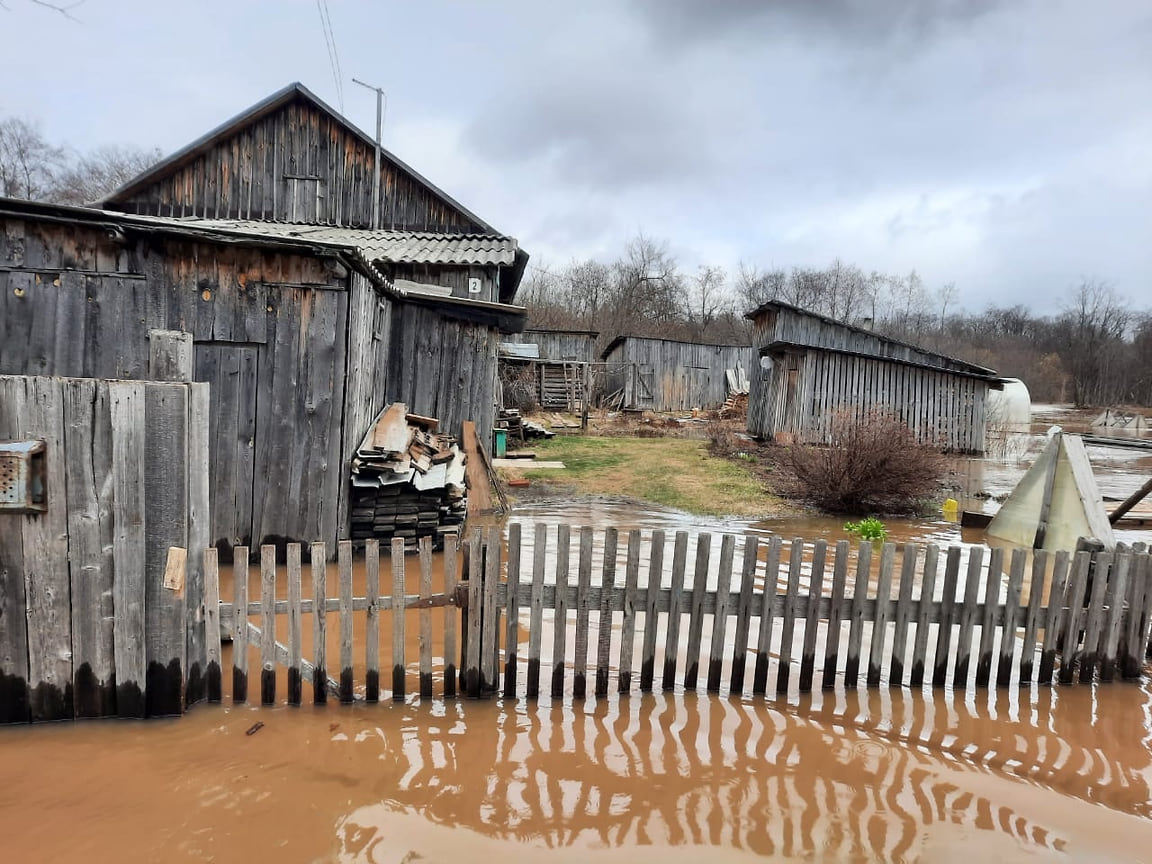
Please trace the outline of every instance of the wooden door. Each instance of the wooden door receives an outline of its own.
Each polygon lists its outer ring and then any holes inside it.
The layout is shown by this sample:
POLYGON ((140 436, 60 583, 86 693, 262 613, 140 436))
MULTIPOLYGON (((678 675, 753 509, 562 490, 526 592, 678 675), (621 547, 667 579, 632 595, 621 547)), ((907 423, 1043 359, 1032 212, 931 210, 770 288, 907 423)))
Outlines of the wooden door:
POLYGON ((257 408, 258 346, 240 343, 209 342, 195 344, 195 380, 209 383, 211 388, 210 437, 210 457, 211 543, 228 549, 235 545, 250 545, 253 534, 253 478, 257 408))

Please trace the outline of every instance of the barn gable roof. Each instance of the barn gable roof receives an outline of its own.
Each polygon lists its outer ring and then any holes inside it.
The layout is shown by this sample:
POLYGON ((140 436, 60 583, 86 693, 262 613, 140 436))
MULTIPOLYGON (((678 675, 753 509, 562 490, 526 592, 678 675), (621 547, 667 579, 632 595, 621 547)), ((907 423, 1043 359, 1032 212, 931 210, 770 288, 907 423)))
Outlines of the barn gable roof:
MULTIPOLYGON (((250 126, 294 104, 302 103, 327 116, 356 141, 374 150, 375 140, 322 100, 301 83, 295 82, 269 96, 154 165, 98 202, 97 206, 113 209, 124 209, 134 199, 250 126)), ((412 182, 422 187, 445 206, 458 214, 462 223, 471 223, 470 230, 487 234, 500 234, 493 227, 388 150, 381 148, 381 169, 385 169, 389 164, 412 182)), ((243 170, 241 161, 232 171, 243 170)), ((185 215, 159 212, 154 215, 185 215)))

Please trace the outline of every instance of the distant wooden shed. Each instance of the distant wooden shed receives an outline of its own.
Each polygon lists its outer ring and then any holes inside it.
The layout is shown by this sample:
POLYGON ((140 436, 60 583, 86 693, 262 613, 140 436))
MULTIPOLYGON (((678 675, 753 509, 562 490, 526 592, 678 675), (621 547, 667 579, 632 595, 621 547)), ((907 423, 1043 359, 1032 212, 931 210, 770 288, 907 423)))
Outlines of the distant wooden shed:
POLYGON ((755 354, 750 346, 703 344, 633 336, 620 336, 611 342, 602 353, 604 363, 602 399, 620 394, 619 403, 623 408, 659 411, 680 411, 717 408, 723 404, 728 394, 727 370, 751 368, 755 354))
POLYGON ((893 339, 778 301, 770 301, 747 315, 754 323, 754 341, 760 360, 750 377, 748 431, 766 440, 797 440, 816 444, 827 440, 834 417, 845 412, 857 418, 874 409, 898 415, 922 442, 938 444, 951 451, 979 453, 985 449, 986 402, 989 389, 1002 385, 992 370, 893 339))
POLYGON ((595 344, 599 335, 598 331, 549 328, 527 328, 522 332, 510 335, 503 341, 515 344, 527 344, 536 346, 534 359, 557 361, 594 362, 596 358, 595 344))

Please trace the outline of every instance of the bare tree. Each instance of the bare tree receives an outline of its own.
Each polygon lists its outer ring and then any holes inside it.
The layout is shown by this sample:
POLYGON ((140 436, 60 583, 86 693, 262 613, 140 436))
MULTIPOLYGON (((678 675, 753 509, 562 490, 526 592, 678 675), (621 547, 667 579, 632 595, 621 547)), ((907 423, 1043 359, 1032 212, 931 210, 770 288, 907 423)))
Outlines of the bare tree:
POLYGON ((725 311, 729 299, 726 292, 727 274, 722 267, 701 265, 691 279, 692 299, 690 314, 696 338, 704 340, 719 314, 725 311))
POLYGON ((158 149, 144 150, 122 145, 118 146, 103 146, 87 154, 81 154, 66 160, 56 174, 49 197, 57 203, 79 205, 89 204, 99 200, 117 189, 158 161, 162 155, 158 149))
POLYGON ((1125 335, 1131 320, 1131 311, 1107 282, 1091 278, 1083 280, 1074 290, 1061 318, 1067 339, 1065 356, 1073 387, 1073 400, 1078 407, 1110 403, 1123 396, 1122 376, 1118 375, 1125 335))
POLYGON ((21 118, 11 117, 0 120, 0 196, 44 201, 50 195, 57 173, 65 158, 63 150, 48 143, 35 123, 21 118))

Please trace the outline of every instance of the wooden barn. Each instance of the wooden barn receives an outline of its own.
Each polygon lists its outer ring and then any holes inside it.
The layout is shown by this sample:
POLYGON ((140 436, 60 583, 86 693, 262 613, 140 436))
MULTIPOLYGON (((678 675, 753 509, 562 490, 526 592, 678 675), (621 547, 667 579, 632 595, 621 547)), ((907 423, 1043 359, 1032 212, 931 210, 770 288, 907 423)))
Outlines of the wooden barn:
POLYGON ((750 376, 748 431, 765 440, 826 442, 834 418, 845 411, 856 418, 874 409, 898 415, 922 442, 936 443, 952 451, 978 453, 985 449, 986 400, 989 389, 1001 386, 995 371, 940 354, 777 301, 770 301, 747 315, 754 323, 755 346, 759 354, 759 366, 750 376))
POLYGON ((531 392, 531 400, 543 408, 576 412, 583 409, 585 388, 590 380, 589 366, 595 359, 595 344, 599 334, 595 331, 536 328, 505 336, 500 345, 501 379, 505 387, 505 405, 515 408, 531 392))
POLYGON ((740 368, 746 372, 752 368, 755 352, 750 346, 702 344, 633 336, 620 336, 611 342, 601 355, 605 364, 601 397, 607 404, 617 404, 626 409, 661 411, 679 411, 719 408, 725 401, 729 389, 726 372, 740 368))
POLYGON ((332 542, 348 536, 350 456, 379 410, 390 401, 405 401, 413 412, 440 418, 443 430, 458 435, 464 420, 474 420, 482 442, 491 437, 497 396, 497 346, 503 334, 523 329, 524 309, 512 305, 527 258, 514 239, 496 231, 387 152, 382 152, 377 213, 373 214, 374 143, 300 85, 292 85, 155 166, 102 202, 104 209, 62 207, 0 199, 0 373, 128 379, 148 378, 149 335, 157 329, 191 334, 193 378, 211 384, 211 541, 222 548, 291 540, 332 542))

